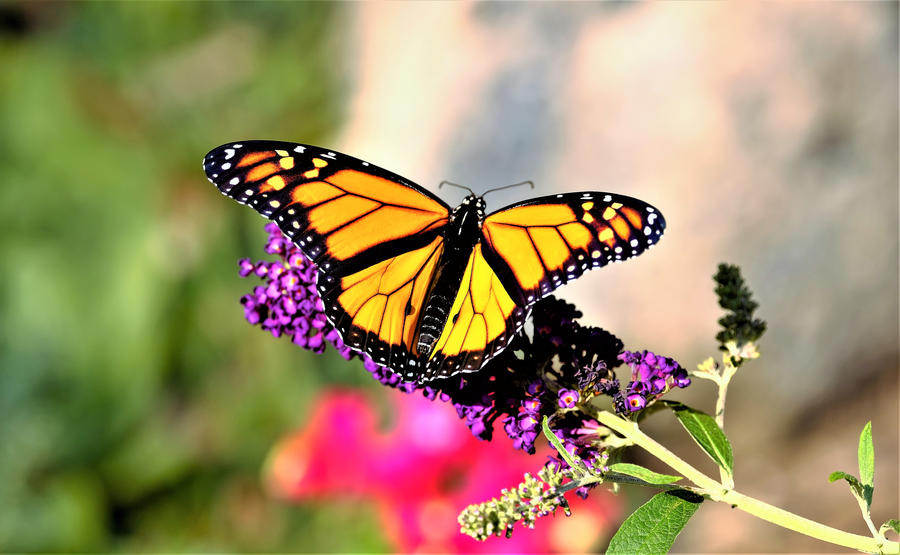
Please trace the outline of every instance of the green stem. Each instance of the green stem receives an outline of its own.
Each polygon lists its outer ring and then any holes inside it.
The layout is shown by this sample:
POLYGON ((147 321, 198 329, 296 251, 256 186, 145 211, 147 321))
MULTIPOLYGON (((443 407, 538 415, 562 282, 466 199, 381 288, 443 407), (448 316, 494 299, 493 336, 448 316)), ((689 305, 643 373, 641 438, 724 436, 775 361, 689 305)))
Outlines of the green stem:
POLYGON ((719 388, 716 406, 715 419, 720 428, 724 431, 724 420, 725 406, 728 386, 730 381, 736 372, 736 367, 727 364, 724 369, 720 380, 716 380, 719 388))
POLYGON ((702 473, 641 431, 636 423, 624 419, 606 411, 600 411, 595 415, 598 421, 611 429, 628 438, 671 467, 696 485, 712 500, 728 503, 733 507, 772 523, 826 542, 869 553, 896 553, 900 548, 900 544, 890 541, 882 542, 873 538, 845 532, 799 516, 745 495, 727 487, 702 473))
MULTIPOLYGON (((726 364, 723 370, 721 377, 717 382, 718 386, 718 393, 715 416, 715 420, 719 427, 724 431, 724 421, 725 407, 728 385, 738 369, 731 364, 726 364)), ((721 482, 730 489, 734 487, 734 483, 733 479, 725 469, 720 467, 719 470, 721 482)))

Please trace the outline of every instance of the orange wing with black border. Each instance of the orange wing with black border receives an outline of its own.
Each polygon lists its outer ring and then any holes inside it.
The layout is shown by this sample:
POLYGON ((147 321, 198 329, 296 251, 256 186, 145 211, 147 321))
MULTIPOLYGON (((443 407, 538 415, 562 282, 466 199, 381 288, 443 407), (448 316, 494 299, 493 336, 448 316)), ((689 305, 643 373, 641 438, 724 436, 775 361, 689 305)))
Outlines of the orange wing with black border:
POLYGON ((347 275, 403 253, 423 247, 439 236, 449 217, 449 209, 446 204, 426 190, 393 173, 347 155, 308 145, 274 141, 247 141, 223 145, 211 151, 204 159, 204 168, 210 181, 226 195, 253 208, 278 224, 284 233, 325 273, 332 275, 347 275))
POLYGON ((578 277, 588 270, 637 256, 658 242, 665 228, 665 222, 660 212, 650 205, 635 198, 608 193, 586 192, 562 194, 538 198, 506 207, 485 217, 482 228, 485 259, 520 306, 526 308, 565 283, 578 277))

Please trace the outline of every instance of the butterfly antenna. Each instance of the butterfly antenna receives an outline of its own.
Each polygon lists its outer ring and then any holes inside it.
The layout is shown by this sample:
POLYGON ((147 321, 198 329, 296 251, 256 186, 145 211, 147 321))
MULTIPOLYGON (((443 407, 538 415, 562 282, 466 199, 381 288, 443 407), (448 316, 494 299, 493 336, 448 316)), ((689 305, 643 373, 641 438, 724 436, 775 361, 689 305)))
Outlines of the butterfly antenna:
POLYGON ((489 193, 506 189, 520 186, 525 185, 530 185, 533 190, 535 186, 533 182, 529 180, 520 182, 491 189, 490 189, 482 193, 482 197, 489 193))
POLYGON ((473 195, 475 195, 474 191, 467 187, 462 185, 451 182, 445 180, 441 182, 438 186, 439 190, 444 184, 457 187, 468 191, 473 195))

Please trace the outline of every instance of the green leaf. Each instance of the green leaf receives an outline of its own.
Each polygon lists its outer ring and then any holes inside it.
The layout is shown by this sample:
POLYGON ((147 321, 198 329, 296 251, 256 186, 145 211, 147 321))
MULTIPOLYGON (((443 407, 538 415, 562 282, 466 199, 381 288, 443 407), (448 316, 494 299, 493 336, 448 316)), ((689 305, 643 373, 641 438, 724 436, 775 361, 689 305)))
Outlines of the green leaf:
POLYGON ((728 439, 712 417, 702 412, 677 402, 667 402, 666 405, 673 409, 678 419, 686 430, 709 456, 721 467, 726 470, 729 476, 733 475, 733 451, 728 439))
POLYGON ((900 520, 895 519, 891 519, 887 521, 880 527, 879 532, 882 536, 887 530, 892 530, 896 533, 900 534, 900 520))
POLYGON ((544 434, 553 446, 573 470, 584 472, 586 469, 583 464, 580 464, 579 459, 568 452, 555 434, 549 427, 548 417, 545 415, 542 421, 542 429, 544 434))
POLYGON ((641 466, 628 463, 616 463, 609 466, 609 471, 620 474, 637 478, 650 484, 670 484, 682 479, 682 477, 657 473, 641 466))
POLYGON ((858 459, 860 475, 859 476, 860 482, 865 486, 874 486, 874 450, 871 427, 871 421, 869 421, 862 430, 859 440, 858 453, 858 459))
POLYGON ((607 555, 629 555, 637 553, 667 553, 675 539, 698 508, 704 498, 685 490, 674 490, 668 492, 657 494, 628 517, 613 537, 607 549, 607 555))

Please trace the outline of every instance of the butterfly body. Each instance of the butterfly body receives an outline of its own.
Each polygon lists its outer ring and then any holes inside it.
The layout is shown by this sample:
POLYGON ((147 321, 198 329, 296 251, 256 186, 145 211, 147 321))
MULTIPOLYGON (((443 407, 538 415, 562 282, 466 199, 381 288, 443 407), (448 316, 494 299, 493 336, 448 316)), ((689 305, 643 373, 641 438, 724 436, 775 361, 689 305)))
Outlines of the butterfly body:
POLYGON ((452 211, 444 235, 444 243, 447 245, 439 260, 435 278, 427 294, 417 336, 417 355, 427 359, 451 315, 450 313, 454 298, 446 293, 456 290, 463 277, 470 254, 480 239, 481 227, 484 217, 485 202, 483 198, 473 195, 468 195, 461 204, 452 211))
POLYGON ((518 203, 486 215, 484 199, 472 194, 453 210, 431 193, 401 177, 356 158, 309 145, 272 141, 252 141, 222 145, 204 157, 204 168, 210 181, 224 194, 272 219, 318 268, 317 288, 330 323, 340 332, 345 343, 409 380, 425 381, 479 369, 503 350, 523 325, 534 302, 588 270, 636 256, 657 243, 666 224, 657 210, 643 201, 621 195, 593 192, 556 194, 518 203))

